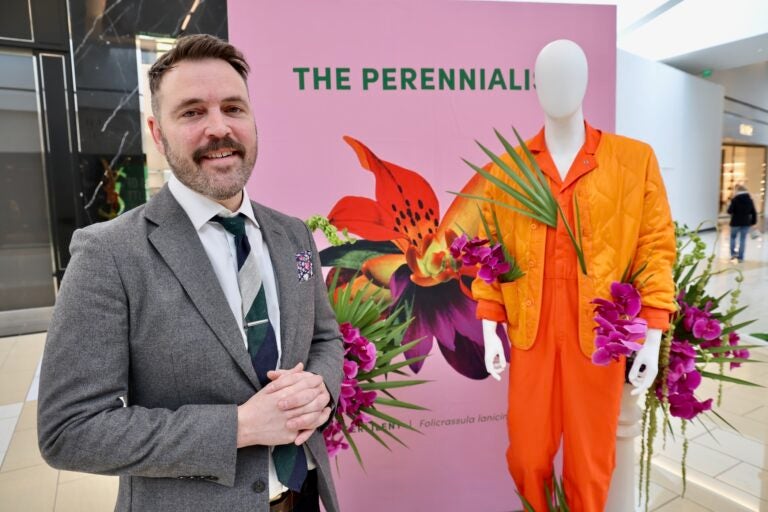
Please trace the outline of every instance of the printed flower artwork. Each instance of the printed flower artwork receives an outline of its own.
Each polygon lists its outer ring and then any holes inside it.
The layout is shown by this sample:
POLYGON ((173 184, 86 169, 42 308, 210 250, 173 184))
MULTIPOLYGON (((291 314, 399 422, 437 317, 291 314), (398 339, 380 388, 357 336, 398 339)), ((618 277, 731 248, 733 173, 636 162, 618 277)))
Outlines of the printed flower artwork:
MULTIPOLYGON (((371 172, 375 178, 375 199, 353 196, 342 197, 331 210, 327 218, 335 227, 361 237, 355 244, 330 248, 320 252, 323 264, 348 277, 360 272, 348 285, 357 290, 383 290, 391 296, 394 309, 404 305, 414 318, 404 337, 404 341, 421 340, 405 354, 410 358, 429 354, 435 340, 442 354, 451 367, 468 378, 481 379, 487 377, 483 356, 484 351, 481 321, 475 318, 476 302, 471 298, 470 285, 478 271, 476 267, 452 256, 450 247, 459 236, 460 229, 473 229, 478 223, 476 208, 471 200, 461 197, 456 198, 442 217, 437 197, 429 183, 418 173, 382 159, 361 142, 351 137, 343 137, 355 152, 363 169, 371 172)), ((483 178, 476 174, 461 191, 467 194, 480 192, 483 178)), ((425 362, 421 360, 410 366, 417 373, 425 362)), ((503 267, 503 261, 496 261, 496 271, 503 267)), ((499 333, 506 343, 506 335, 500 326, 499 333)))

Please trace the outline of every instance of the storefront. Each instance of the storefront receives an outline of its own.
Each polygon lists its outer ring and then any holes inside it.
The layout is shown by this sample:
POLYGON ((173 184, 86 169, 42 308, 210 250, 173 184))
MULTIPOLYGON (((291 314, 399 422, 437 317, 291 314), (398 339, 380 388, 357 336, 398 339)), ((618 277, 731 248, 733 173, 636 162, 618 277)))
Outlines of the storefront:
POLYGON ((69 245, 74 229, 111 218, 144 202, 163 182, 163 161, 153 166, 147 150, 151 145, 143 135, 148 106, 141 106, 145 96, 141 77, 148 59, 154 59, 165 44, 184 33, 208 33, 227 38, 226 0, 208 0, 204 2, 173 3, 132 0, 113 2, 82 0, 3 0, 0 33, 0 137, 0 336, 40 331, 46 328, 58 286, 69 260, 69 245))

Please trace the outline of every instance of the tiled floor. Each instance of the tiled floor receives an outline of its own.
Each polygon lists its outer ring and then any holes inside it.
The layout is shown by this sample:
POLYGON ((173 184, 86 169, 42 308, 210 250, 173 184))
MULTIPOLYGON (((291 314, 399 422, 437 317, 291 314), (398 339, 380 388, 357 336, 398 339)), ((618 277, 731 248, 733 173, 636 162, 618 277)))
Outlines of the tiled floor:
MULTIPOLYGON (((655 451, 651 489, 650 509, 659 512, 725 512, 768 511, 768 392, 763 388, 747 388, 733 384, 724 387, 724 404, 718 411, 738 432, 719 421, 709 420, 691 425, 688 430, 687 494, 681 498, 680 460, 683 443, 679 437, 667 439, 666 447, 659 438, 655 451)), ((84 512, 113 510, 117 489, 117 478, 52 470, 43 461, 37 448, 36 429, 37 379, 45 334, 0 338, 0 512, 84 512)), ((745 317, 759 319, 747 332, 768 332, 768 312, 764 298, 768 293, 768 247, 763 240, 749 240, 747 261, 740 265, 745 279, 741 303, 751 305, 745 317)), ((734 375, 768 387, 768 364, 753 364, 742 368, 734 375)), ((717 268, 729 268, 727 240, 712 233, 705 238, 723 257, 717 260, 717 268)), ((734 273, 725 273, 712 281, 712 291, 721 293, 733 286, 734 273)), ((716 396, 717 388, 706 380, 698 393, 700 398, 716 396)), ((768 362, 768 348, 753 350, 753 356, 768 362)))

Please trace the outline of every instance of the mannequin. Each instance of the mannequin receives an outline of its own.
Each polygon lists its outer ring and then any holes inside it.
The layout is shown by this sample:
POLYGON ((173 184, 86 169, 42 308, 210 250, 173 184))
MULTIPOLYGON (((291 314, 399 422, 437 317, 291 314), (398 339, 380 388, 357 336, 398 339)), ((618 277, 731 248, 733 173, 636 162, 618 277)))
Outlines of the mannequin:
MULTIPOLYGON (((567 40, 558 40, 549 44, 539 53, 535 65, 536 89, 538 98, 545 115, 545 140, 555 165, 563 180, 585 139, 582 102, 586 92, 588 77, 587 59, 582 49, 574 42, 567 40)), ((629 375, 629 381, 635 388, 631 395, 643 394, 653 383, 658 373, 658 360, 662 333, 660 329, 649 329, 642 349, 637 353, 629 375)), ((483 326, 486 370, 494 379, 499 380, 506 365, 501 341, 497 333, 497 322, 483 319, 483 326)))
POLYGON ((477 317, 482 319, 486 370, 497 381, 506 367, 502 343, 496 332, 498 322, 506 322, 511 343, 508 426, 511 440, 506 460, 520 492, 538 510, 545 510, 544 483, 551 488, 552 460, 563 436, 564 450, 564 488, 572 510, 599 512, 604 508, 614 462, 615 437, 624 373, 622 364, 599 367, 591 363, 592 342, 589 297, 606 296, 610 281, 617 281, 629 261, 637 265, 653 257, 650 271, 657 274, 648 287, 648 297, 643 297, 643 308, 649 319, 648 335, 628 374, 634 396, 646 391, 656 379, 662 330, 668 327, 668 316, 674 309, 674 286, 670 272, 674 258, 674 231, 660 173, 651 148, 640 142, 599 132, 585 123, 582 110, 588 75, 586 55, 573 41, 561 40, 548 44, 538 55, 535 66, 536 90, 544 115, 544 131, 528 143, 571 225, 575 227, 573 199, 577 197, 583 220, 589 278, 576 271, 575 254, 562 229, 545 228, 508 211, 500 222, 506 244, 512 247, 526 274, 520 281, 492 287, 474 281, 472 291, 478 302, 477 317), (619 195, 616 204, 608 205, 613 214, 624 209, 638 218, 637 237, 613 236, 620 250, 603 250, 596 232, 603 233, 612 216, 590 208, 591 190, 613 186, 611 180, 618 181, 612 189, 600 191, 599 197, 612 197, 611 190, 638 189, 640 198, 632 202, 619 195), (645 211, 653 212, 655 217, 643 215, 645 211), (636 185, 644 180, 645 190, 636 185), (626 176, 617 176, 626 168, 626 176))

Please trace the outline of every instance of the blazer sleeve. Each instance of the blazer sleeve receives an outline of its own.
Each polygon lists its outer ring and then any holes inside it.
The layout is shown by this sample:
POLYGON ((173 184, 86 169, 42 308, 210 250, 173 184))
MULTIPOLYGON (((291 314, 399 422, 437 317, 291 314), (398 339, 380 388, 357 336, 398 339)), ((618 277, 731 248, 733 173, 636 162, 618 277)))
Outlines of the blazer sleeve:
POLYGON ((233 486, 235 481, 237 417, 236 405, 187 405, 174 409, 131 406, 128 394, 131 363, 129 345, 128 297, 122 284, 119 269, 107 244, 90 229, 76 231, 70 247, 72 256, 59 293, 47 339, 41 368, 38 407, 38 442, 43 458, 54 468, 109 475, 206 479, 226 486, 233 486), (124 406, 120 397, 126 398, 129 405, 124 406))
POLYGON ((308 237, 308 243, 312 253, 312 262, 314 274, 314 327, 313 336, 306 368, 309 372, 321 375, 331 396, 331 407, 334 408, 338 401, 343 373, 343 365, 344 351, 336 315, 331 306, 326 285, 323 279, 322 268, 317 248, 310 230, 303 222, 300 221, 308 237))
POLYGON ((648 265, 638 279, 645 281, 640 290, 643 308, 640 316, 646 319, 652 327, 664 330, 669 326, 669 315, 676 310, 674 291, 673 268, 676 252, 675 230, 664 184, 655 154, 650 150, 646 161, 644 199, 639 235, 633 262, 633 272, 646 263, 648 265), (661 311, 667 311, 667 319, 660 318, 661 311))

